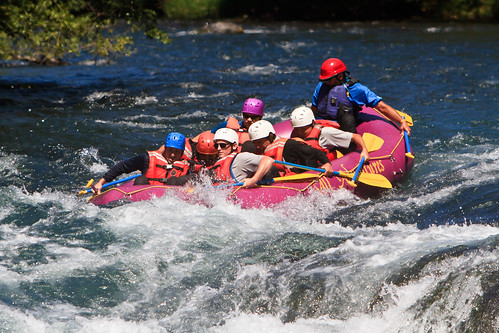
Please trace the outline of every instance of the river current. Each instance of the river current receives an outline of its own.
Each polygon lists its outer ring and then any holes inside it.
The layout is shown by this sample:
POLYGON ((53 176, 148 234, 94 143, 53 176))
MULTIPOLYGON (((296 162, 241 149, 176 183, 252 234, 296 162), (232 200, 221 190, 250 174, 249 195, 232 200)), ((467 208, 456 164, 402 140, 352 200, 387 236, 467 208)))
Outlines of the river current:
POLYGON ((244 35, 197 34, 200 24, 164 23, 173 43, 164 45, 138 37, 134 55, 105 64, 83 56, 59 67, 29 66, 0 67, 0 332, 497 332, 499 328, 499 146, 498 123, 499 87, 499 37, 497 25, 467 24, 388 23, 308 24, 291 23, 243 25, 244 35), (361 199, 346 191, 289 200, 274 209, 244 210, 223 200, 222 194, 206 189, 208 206, 187 203, 170 196, 112 207, 96 207, 77 195, 91 177, 97 180, 116 162, 160 146, 169 131, 179 131, 190 137, 213 127, 231 115, 238 117, 244 100, 254 96, 265 101, 265 118, 274 123, 286 119, 296 106, 309 105, 323 59, 341 57, 352 74, 392 106, 413 116, 414 124, 410 140, 416 158, 413 170, 405 181, 379 198, 361 199))

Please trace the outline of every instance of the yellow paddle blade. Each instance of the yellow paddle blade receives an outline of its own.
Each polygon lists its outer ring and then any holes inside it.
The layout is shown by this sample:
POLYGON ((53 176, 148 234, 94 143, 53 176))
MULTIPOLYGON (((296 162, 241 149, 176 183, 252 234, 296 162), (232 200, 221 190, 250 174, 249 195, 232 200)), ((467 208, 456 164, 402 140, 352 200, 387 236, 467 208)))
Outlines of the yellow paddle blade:
POLYGON ((414 159, 414 155, 408 152, 404 155, 407 157, 411 159, 414 159))
MULTIPOLYGON (((90 179, 86 185, 85 188, 87 188, 87 189, 91 187, 94 181, 94 179, 90 179)), ((88 192, 86 191, 88 190, 83 190, 79 192, 78 195, 80 196, 88 192)))
POLYGON ((398 114, 402 117, 404 117, 406 121, 409 126, 413 126, 413 121, 411 116, 401 111, 397 110, 396 110, 398 114))
POLYGON ((290 175, 286 176, 273 178, 275 182, 282 181, 292 181, 297 180, 314 179, 318 178, 322 175, 318 174, 307 173, 304 173, 300 174, 290 175))
POLYGON ((365 173, 361 172, 363 173, 359 173, 357 181, 372 186, 386 188, 392 188, 392 184, 391 183, 387 178, 380 174, 373 174, 365 173))
POLYGON ((383 146, 384 140, 381 138, 371 133, 363 133, 362 137, 366 146, 368 150, 368 152, 372 152, 378 150, 383 146))
MULTIPOLYGON (((358 174, 357 182, 364 183, 364 184, 376 187, 387 188, 392 188, 392 185, 390 181, 384 176, 380 174, 371 174, 362 172, 358 174)), ((354 173, 348 173, 339 171, 340 175, 341 176, 349 179, 353 179, 354 173)))

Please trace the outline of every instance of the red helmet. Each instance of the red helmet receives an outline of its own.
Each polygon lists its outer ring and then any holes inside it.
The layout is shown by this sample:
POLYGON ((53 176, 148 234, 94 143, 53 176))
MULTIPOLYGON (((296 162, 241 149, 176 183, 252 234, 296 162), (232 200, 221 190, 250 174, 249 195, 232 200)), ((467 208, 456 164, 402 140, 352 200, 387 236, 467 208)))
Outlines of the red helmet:
POLYGON ((197 148, 197 152, 201 154, 208 155, 214 155, 218 153, 217 149, 215 149, 214 144, 214 134, 210 131, 206 131, 202 133, 201 133, 198 138, 197 148))
POLYGON ((334 58, 330 58, 323 62, 323 63, 321 67, 321 72, 319 78, 320 81, 325 81, 340 73, 345 72, 347 69, 345 65, 340 59, 334 58))

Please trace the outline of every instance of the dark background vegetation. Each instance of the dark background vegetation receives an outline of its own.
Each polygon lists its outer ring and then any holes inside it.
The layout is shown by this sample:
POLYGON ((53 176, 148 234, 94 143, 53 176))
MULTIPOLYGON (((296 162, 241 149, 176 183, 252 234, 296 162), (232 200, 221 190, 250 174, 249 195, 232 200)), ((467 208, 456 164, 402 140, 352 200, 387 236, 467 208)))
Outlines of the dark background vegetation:
POLYGON ((481 22, 499 22, 499 0, 357 0, 353 1, 327 0, 236 0, 38 0, 1 0, 0 5, 0 65, 12 65, 19 61, 42 64, 65 64, 70 56, 85 54, 98 58, 108 59, 119 54, 130 54, 133 44, 133 32, 139 30, 144 32, 146 36, 164 43, 170 42, 166 32, 159 30, 156 23, 158 19, 178 20, 184 19, 195 20, 213 20, 228 19, 242 22, 246 20, 267 22, 272 21, 303 21, 332 22, 396 20, 400 21, 415 20, 481 22), (117 22, 125 22, 128 29, 115 29, 117 22))
POLYGON ((180 18, 172 16, 172 7, 180 8, 188 3, 193 4, 191 13, 185 16, 190 18, 201 17, 196 11, 205 12, 207 17, 229 18, 242 17, 260 20, 290 20, 323 21, 336 20, 340 21, 359 20, 402 20, 413 19, 436 20, 458 20, 462 21, 477 20, 482 21, 486 20, 495 21, 499 20, 499 1, 495 0, 377 0, 360 0, 352 1, 330 0, 240 0, 236 1, 230 0, 165 0, 156 2, 156 7, 161 7, 170 18, 180 18))

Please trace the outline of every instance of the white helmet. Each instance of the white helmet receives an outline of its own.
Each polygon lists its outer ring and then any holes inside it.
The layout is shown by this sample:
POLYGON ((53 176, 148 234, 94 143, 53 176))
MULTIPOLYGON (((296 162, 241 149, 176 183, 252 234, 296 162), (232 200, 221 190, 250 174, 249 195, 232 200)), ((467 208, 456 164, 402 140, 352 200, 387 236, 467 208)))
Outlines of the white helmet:
POLYGON ((216 131, 214 137, 213 141, 222 140, 226 141, 232 144, 234 143, 238 143, 239 141, 239 137, 237 133, 232 129, 226 128, 221 128, 216 131))
POLYGON ((312 124, 315 119, 313 111, 309 108, 305 106, 303 106, 296 108, 291 114, 290 119, 291 117, 291 122, 293 127, 302 127, 307 126, 312 124))
POLYGON ((248 130, 248 132, 249 136, 252 141, 264 138, 269 136, 270 133, 276 134, 272 124, 269 122, 265 120, 259 120, 251 125, 248 130))

